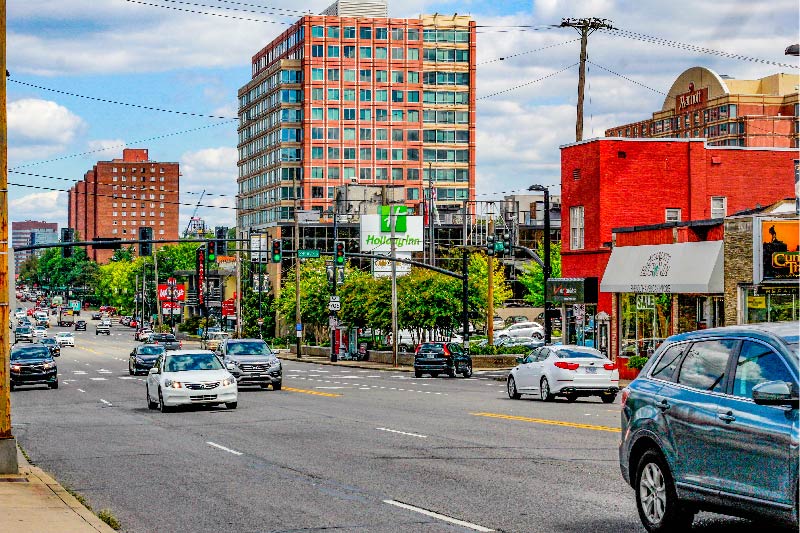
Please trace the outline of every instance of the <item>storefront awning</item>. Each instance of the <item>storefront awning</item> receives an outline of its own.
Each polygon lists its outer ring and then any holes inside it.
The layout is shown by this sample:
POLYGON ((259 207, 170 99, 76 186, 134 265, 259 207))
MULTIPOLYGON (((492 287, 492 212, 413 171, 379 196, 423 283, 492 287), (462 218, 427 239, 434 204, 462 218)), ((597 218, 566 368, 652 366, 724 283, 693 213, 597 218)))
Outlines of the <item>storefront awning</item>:
POLYGON ((603 276, 600 288, 601 292, 622 293, 680 293, 715 294, 723 292, 723 241, 706 241, 665 245, 630 246, 614 248, 603 276))

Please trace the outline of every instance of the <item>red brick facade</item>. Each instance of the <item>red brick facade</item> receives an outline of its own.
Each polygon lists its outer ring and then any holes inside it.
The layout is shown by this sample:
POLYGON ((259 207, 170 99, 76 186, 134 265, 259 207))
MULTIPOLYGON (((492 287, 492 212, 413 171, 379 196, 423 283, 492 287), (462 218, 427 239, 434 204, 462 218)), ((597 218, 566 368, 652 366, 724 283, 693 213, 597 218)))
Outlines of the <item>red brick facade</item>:
MULTIPOLYGON (((138 227, 145 226, 153 228, 153 239, 178 239, 179 193, 179 164, 172 162, 158 162, 149 160, 147 149, 124 149, 122 159, 98 162, 69 192, 68 225, 76 230, 76 238, 80 240, 92 240, 97 237, 120 238, 124 240, 138 240, 138 227)), ((98 250, 88 247, 87 252, 90 258, 101 263, 107 262, 113 254, 113 250, 98 250)))

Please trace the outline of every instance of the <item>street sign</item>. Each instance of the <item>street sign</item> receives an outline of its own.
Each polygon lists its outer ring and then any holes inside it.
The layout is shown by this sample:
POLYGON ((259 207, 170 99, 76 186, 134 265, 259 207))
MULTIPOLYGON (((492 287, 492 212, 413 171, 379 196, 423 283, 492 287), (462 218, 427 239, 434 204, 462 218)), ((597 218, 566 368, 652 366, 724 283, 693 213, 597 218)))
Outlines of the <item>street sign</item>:
POLYGON ((296 213, 298 223, 302 224, 306 224, 319 223, 320 219, 320 211, 314 210, 298 210, 296 213))
POLYGON ((328 305, 328 310, 333 312, 337 312, 341 310, 341 302, 337 301, 330 301, 328 305))
POLYGON ((331 295, 330 297, 329 295, 329 302, 339 302, 341 301, 339 296, 335 295, 331 295))
POLYGON ((298 257, 301 259, 316 258, 320 258, 320 251, 317 249, 298 249, 298 257))

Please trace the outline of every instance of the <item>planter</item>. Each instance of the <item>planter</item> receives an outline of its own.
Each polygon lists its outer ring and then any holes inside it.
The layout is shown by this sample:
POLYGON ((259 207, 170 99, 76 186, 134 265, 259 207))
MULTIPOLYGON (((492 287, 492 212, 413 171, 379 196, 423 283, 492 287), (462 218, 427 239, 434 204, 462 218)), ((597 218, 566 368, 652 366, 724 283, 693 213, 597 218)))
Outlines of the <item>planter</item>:
POLYGON ((628 368, 627 365, 629 358, 624 356, 618 356, 617 361, 619 373, 619 378, 622 380, 631 380, 635 379, 638 375, 640 371, 639 369, 628 368))

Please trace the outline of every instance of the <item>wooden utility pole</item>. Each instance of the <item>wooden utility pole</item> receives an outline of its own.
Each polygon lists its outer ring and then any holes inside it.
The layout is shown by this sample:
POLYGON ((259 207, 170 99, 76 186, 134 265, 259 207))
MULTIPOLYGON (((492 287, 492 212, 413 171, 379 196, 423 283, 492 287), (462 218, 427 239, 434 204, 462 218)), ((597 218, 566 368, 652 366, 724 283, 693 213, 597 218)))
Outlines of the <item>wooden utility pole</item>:
POLYGON ((583 140, 583 113, 584 101, 585 67, 587 52, 588 36, 598 29, 614 29, 609 20, 596 18, 563 18, 560 27, 571 27, 576 29, 581 35, 581 45, 579 70, 577 110, 576 131, 576 142, 583 140))

